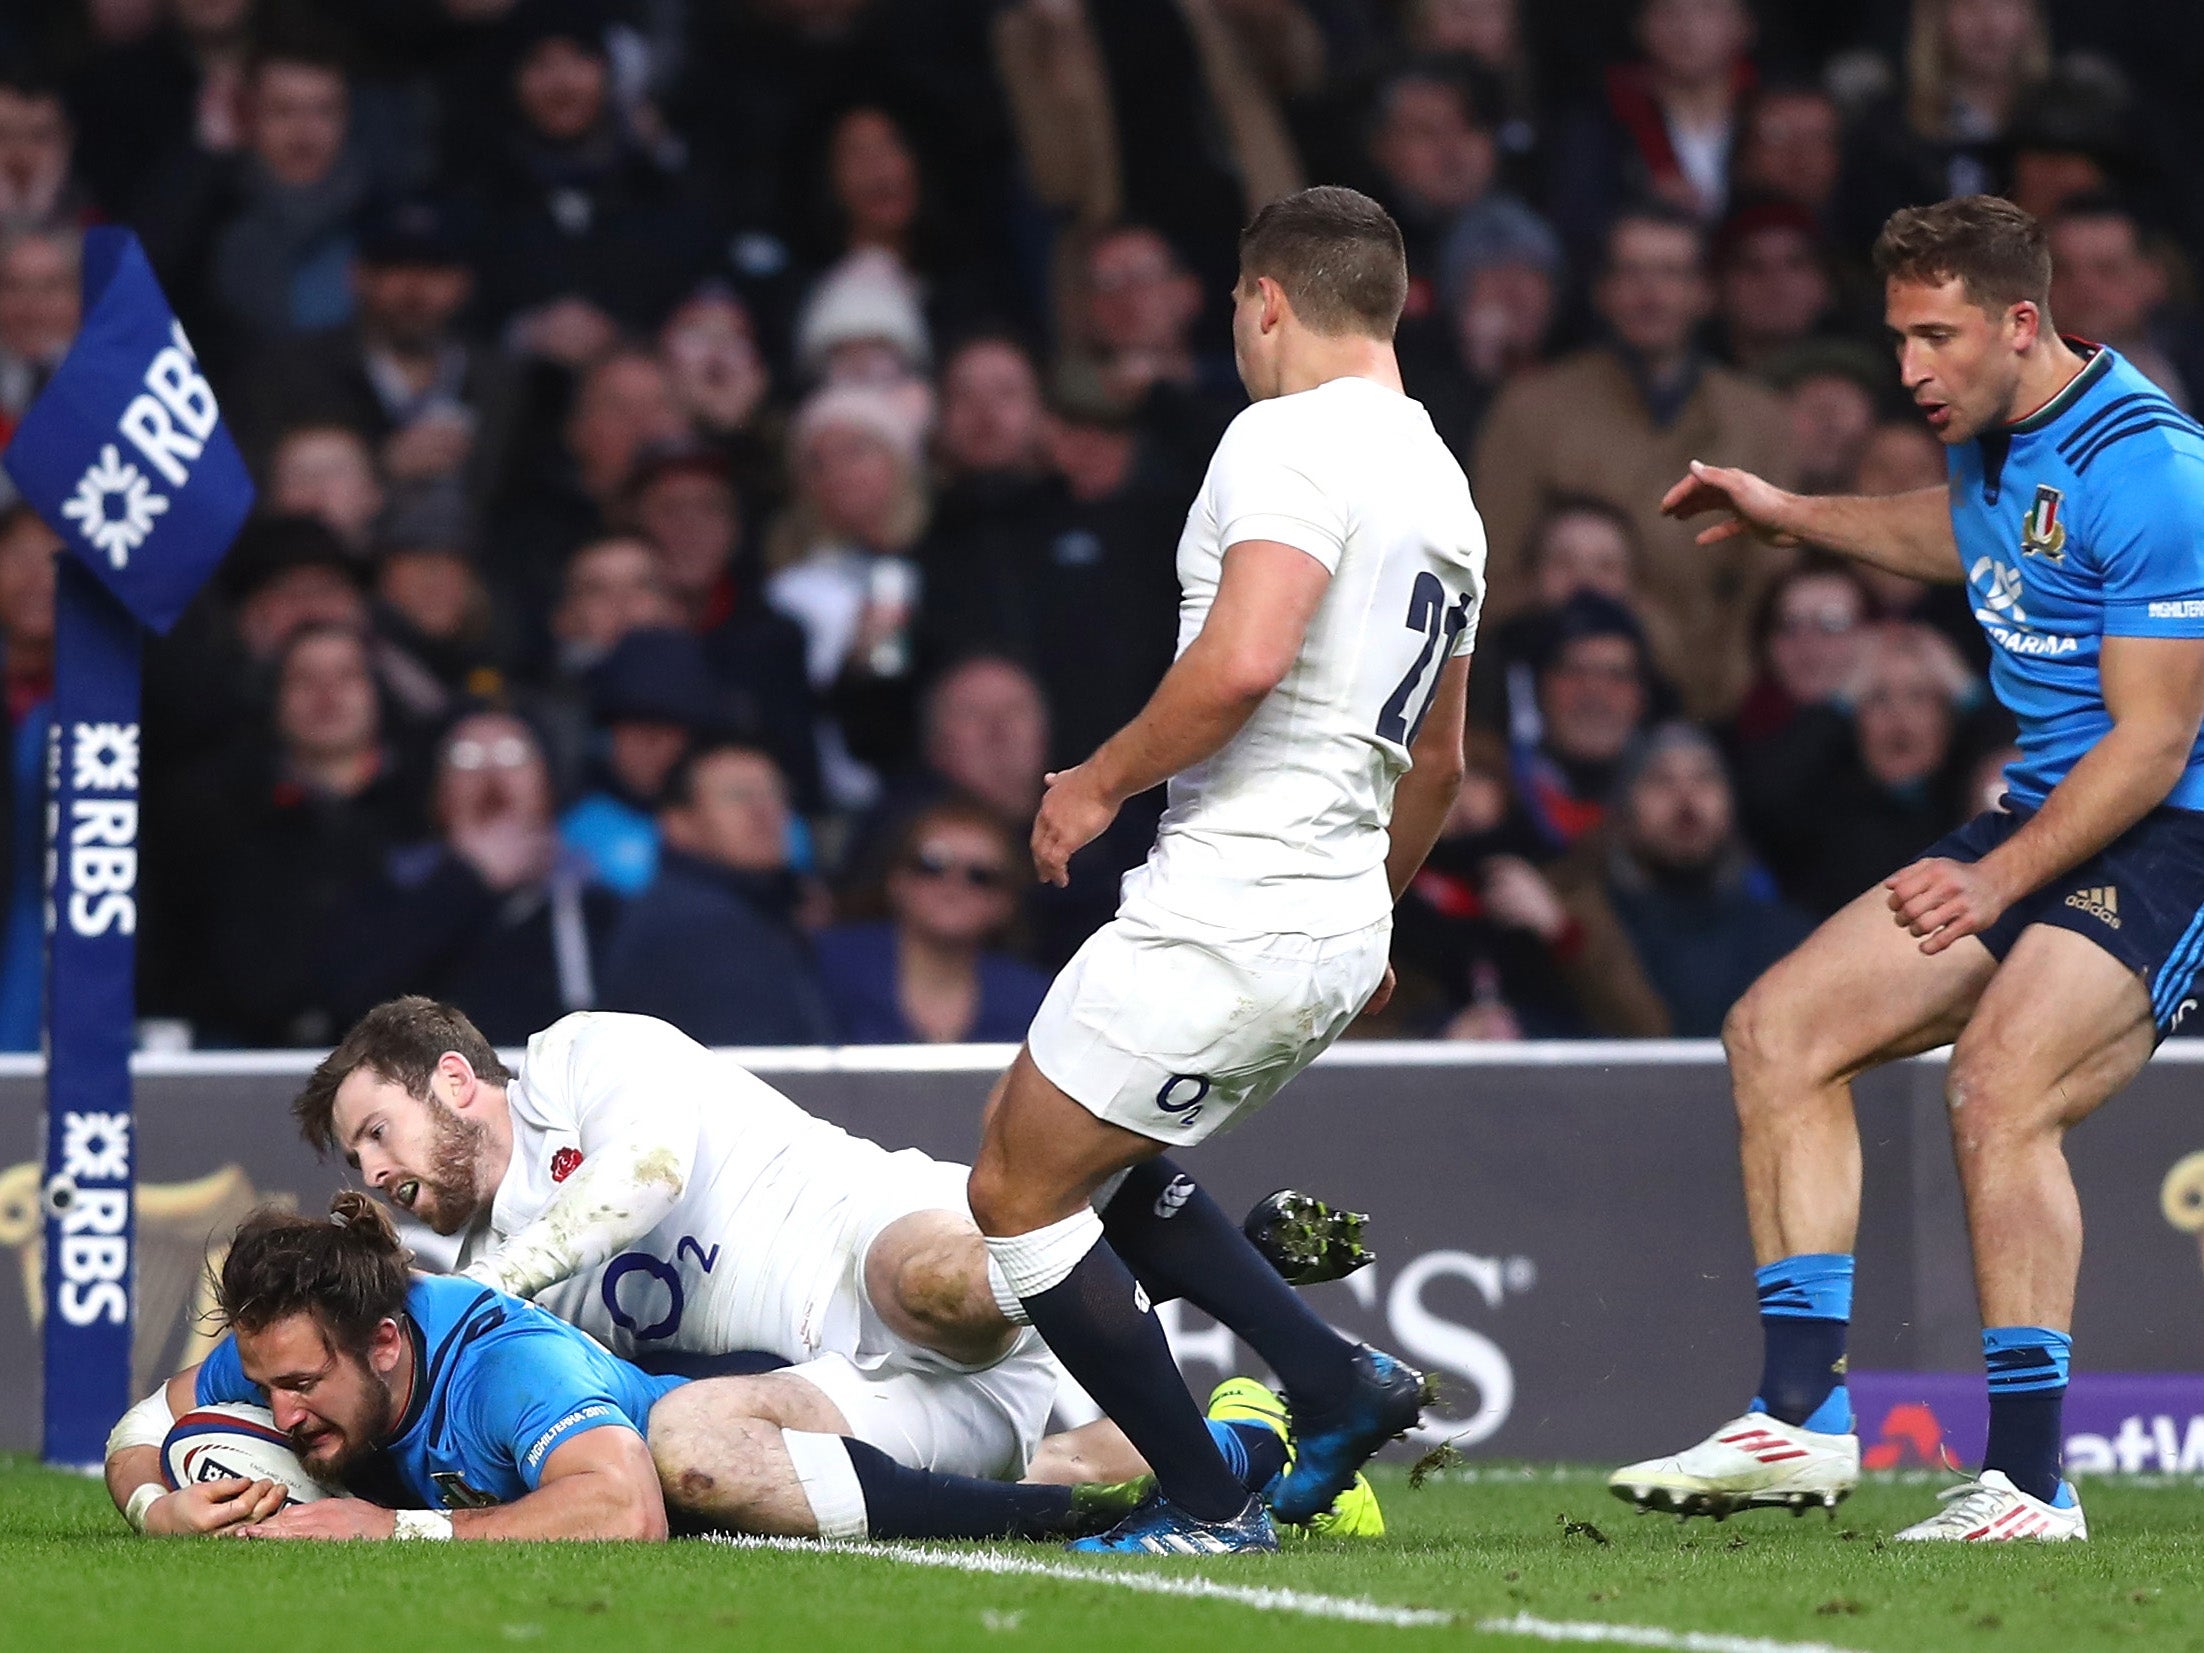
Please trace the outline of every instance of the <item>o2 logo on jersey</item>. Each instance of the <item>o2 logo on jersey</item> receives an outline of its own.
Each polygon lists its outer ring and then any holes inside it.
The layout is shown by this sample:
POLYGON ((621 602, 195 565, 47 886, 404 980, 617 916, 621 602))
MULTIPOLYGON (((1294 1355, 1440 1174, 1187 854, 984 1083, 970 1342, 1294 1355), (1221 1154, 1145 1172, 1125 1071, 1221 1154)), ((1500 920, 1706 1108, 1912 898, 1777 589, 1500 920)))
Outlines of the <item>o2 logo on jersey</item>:
POLYGON ((1209 1076, 1194 1074, 1173 1074, 1159 1089, 1156 1096, 1156 1107, 1184 1124, 1190 1125, 1198 1119, 1213 1085, 1209 1076))
POLYGON ((2062 517, 2063 495, 2061 490, 2048 484, 2039 484, 2031 508, 2023 519, 2021 545, 2024 556, 2042 556, 2055 563, 2063 562, 2068 533, 2062 517))
POLYGON ((686 1309, 685 1290, 677 1263, 692 1256, 703 1273, 712 1272, 722 1249, 717 1243, 706 1249, 694 1236, 683 1236, 678 1243, 673 1264, 647 1252, 622 1253, 605 1266, 599 1294, 614 1324, 641 1342, 666 1340, 677 1333, 686 1309))

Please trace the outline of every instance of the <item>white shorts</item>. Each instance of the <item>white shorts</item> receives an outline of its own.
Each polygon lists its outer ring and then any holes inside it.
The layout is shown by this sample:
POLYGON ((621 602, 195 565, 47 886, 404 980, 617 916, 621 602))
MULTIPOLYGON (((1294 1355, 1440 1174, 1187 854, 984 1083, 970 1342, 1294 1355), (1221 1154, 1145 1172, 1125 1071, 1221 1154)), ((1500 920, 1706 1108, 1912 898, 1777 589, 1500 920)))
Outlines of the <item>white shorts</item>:
POLYGON ((1197 1143, 1261 1105, 1333 1043, 1359 1013, 1382 979, 1390 951, 1391 917, 1343 935, 1237 934, 1194 923, 1136 897, 1086 942, 1057 978, 1028 1031, 1027 1048, 1039 1072, 1097 1117, 1151 1139, 1180 1146, 1197 1143))
POLYGON ((990 1479, 1018 1479, 1037 1449, 1055 1401, 1062 1370, 1037 1334, 1026 1328, 1002 1359, 982 1367, 964 1366, 891 1330, 871 1302, 864 1283, 864 1261, 881 1234, 904 1215, 944 1209, 970 1220, 966 1190, 969 1168, 906 1149, 890 1156, 890 1171, 861 1219, 851 1250, 851 1273, 830 1314, 846 1326, 837 1342, 855 1353, 824 1353, 787 1371, 814 1384, 838 1406, 855 1436, 909 1467, 990 1479))

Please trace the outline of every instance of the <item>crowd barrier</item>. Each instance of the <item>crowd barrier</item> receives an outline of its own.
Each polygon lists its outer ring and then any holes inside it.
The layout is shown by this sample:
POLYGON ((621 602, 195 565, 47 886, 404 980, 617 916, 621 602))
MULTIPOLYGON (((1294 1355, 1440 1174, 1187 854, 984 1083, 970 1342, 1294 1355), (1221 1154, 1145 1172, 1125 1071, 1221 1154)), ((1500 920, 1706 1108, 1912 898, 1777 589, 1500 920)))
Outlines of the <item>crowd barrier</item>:
MULTIPOLYGON (((1230 1209, 1291 1185, 1370 1212, 1377 1264, 1314 1295, 1333 1322, 1435 1370, 1446 1388, 1417 1445, 1450 1439, 1467 1454, 1515 1459, 1614 1460, 1679 1445, 1735 1411, 1756 1377, 1759 1349, 1731 1110, 1719 1050, 1709 1042, 1480 1046, 1355 1043, 1337 1048, 1247 1126, 1187 1154, 1187 1163, 1230 1209)), ((2204 1469, 2204 1378, 2204 1221, 2204 1047, 2174 1045, 2069 1142, 2089 1234, 2075 1333, 2077 1369, 2122 1375, 2138 1412, 2127 1468, 2204 1469)), ((204 1329, 206 1261, 245 1210, 270 1199, 318 1210, 346 1173, 302 1144, 285 1113, 311 1055, 202 1053, 138 1058, 137 1393, 190 1356, 204 1329)), ((1858 1086, 1866 1165, 1853 1369, 1918 1375, 1922 1394, 1973 1392, 1980 1355, 1962 1209, 1952 1164, 1938 1057, 1886 1068, 1858 1086)), ((1008 1047, 751 1051, 742 1059, 816 1113, 886 1144, 964 1160, 975 1145, 979 1109, 1008 1047)), ((36 1449, 39 1150, 43 1079, 37 1059, 0 1058, 0 1248, 0 1433, 0 1450, 36 1449)), ((1904 1401, 1904 1377, 1863 1379, 1863 1425, 1885 1433, 1881 1462, 1933 1458, 1934 1433, 1904 1401)), ((1202 1388, 1253 1357, 1196 1312, 1164 1308, 1187 1377, 1202 1388)), ((622 1290, 660 1290, 648 1271, 629 1271, 622 1290)), ((648 1325, 658 1314, 641 1300, 625 1307, 648 1325)))

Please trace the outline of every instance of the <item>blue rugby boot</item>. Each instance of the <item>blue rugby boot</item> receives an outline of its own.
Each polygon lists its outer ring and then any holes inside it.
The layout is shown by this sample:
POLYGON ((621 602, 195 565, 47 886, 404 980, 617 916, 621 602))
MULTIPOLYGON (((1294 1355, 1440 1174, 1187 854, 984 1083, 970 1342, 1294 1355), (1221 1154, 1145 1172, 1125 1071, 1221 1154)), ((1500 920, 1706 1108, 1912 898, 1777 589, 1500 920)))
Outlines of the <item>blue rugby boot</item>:
POLYGON ((1294 1414, 1294 1462, 1272 1496, 1272 1508, 1279 1519, 1296 1524, 1307 1523, 1333 1506, 1335 1500, 1352 1486, 1359 1471, 1386 1441, 1402 1434, 1418 1422, 1423 1402, 1424 1374, 1389 1355, 1364 1344, 1354 1354, 1355 1389, 1343 1404, 1323 1414, 1294 1414))
POLYGON ((1074 1541, 1065 1546, 1071 1552, 1099 1554, 1200 1555, 1275 1551, 1280 1547, 1276 1530, 1260 1498, 1252 1496, 1241 1512, 1227 1521, 1207 1522, 1193 1517, 1159 1496, 1146 1503, 1106 1533, 1074 1541))

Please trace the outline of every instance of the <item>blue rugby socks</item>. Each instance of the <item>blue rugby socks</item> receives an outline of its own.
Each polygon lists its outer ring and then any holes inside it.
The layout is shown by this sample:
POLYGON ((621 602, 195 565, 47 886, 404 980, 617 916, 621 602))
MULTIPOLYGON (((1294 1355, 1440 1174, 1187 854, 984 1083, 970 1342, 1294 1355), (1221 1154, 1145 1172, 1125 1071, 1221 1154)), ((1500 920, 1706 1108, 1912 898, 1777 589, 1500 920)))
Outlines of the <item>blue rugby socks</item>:
POLYGON ((1286 1468, 1286 1442, 1275 1431, 1261 1424, 1240 1421, 1226 1422, 1208 1419, 1209 1430, 1228 1466, 1250 1492, 1258 1492, 1286 1468))
POLYGON ((1849 1433, 1854 1428, 1849 1394, 1843 1379, 1855 1262, 1852 1254, 1802 1254, 1778 1260, 1755 1270, 1764 1338, 1764 1368, 1753 1408, 1788 1424, 1827 1434, 1849 1433))
POLYGON ((2044 1327, 2012 1326, 1984 1329, 1982 1341, 1989 1391, 1990 1418, 1983 1468, 2000 1470, 2022 1491, 2047 1502, 2057 1501, 2061 1485, 2062 1411, 2069 1375, 2071 1342, 2070 1335, 2044 1327))
POLYGON ((1297 1416, 1318 1417, 1345 1403, 1354 1390, 1354 1346, 1324 1322, 1207 1193, 1165 1155, 1132 1168, 1101 1214, 1108 1242, 1159 1302, 1181 1297, 1225 1325, 1251 1345, 1276 1374, 1297 1416))

